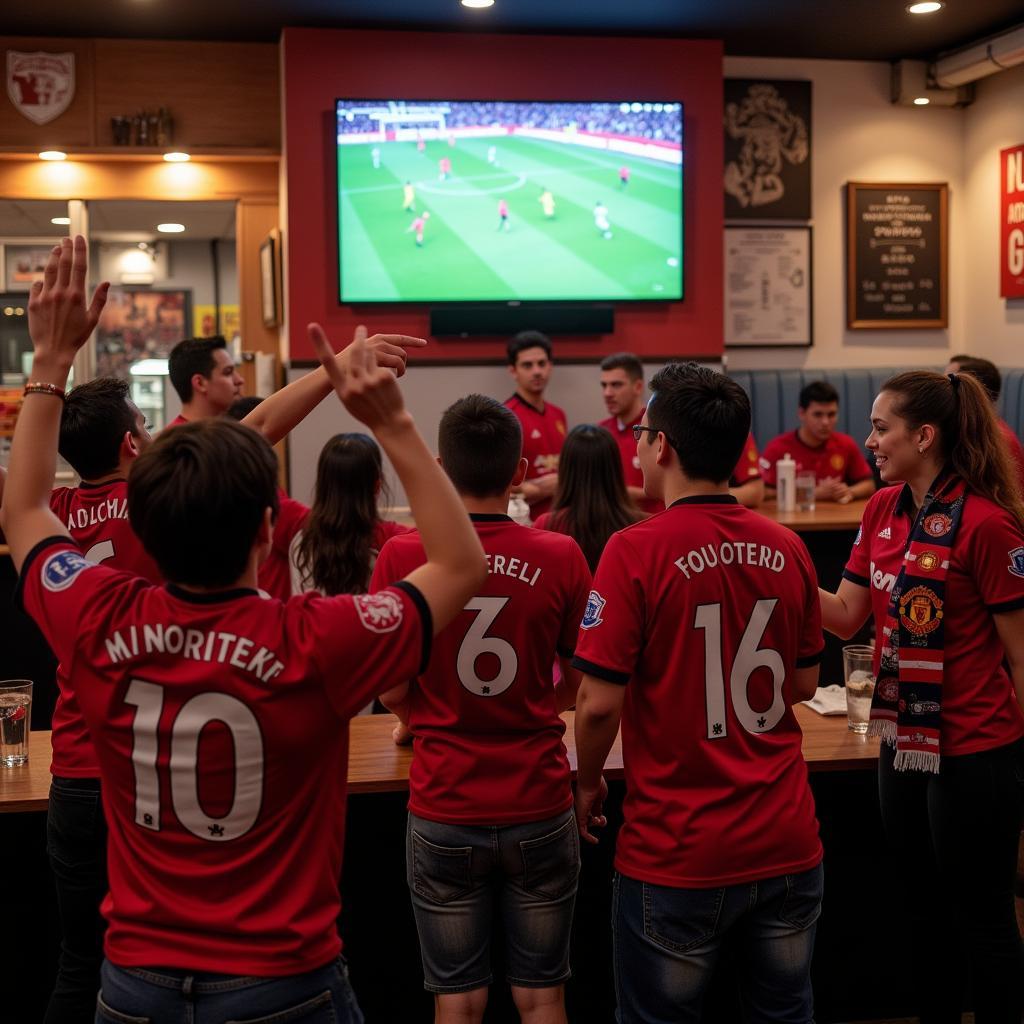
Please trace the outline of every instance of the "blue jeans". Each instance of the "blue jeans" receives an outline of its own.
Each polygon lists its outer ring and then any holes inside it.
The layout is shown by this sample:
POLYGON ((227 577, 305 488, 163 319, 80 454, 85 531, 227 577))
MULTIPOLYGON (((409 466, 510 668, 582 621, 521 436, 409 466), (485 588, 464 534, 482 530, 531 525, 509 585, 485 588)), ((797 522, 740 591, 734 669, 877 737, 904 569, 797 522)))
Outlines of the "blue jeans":
POLYGON ((407 876, 419 938, 426 990, 444 995, 486 987, 491 983, 490 941, 494 917, 501 921, 506 939, 506 978, 511 985, 531 988, 556 987, 569 978, 569 945, 580 863, 578 835, 572 810, 551 818, 531 823, 500 826, 452 825, 425 820, 410 813, 407 835, 407 876))
POLYGON ((154 968, 120 968, 105 960, 101 971, 102 985, 97 1003, 95 1024, 362 1024, 363 1018, 349 983, 344 959, 339 958, 323 967, 303 974, 280 977, 242 977, 154 968))
POLYGON ((726 942, 736 953, 745 1021, 779 1024, 808 1024, 813 1021, 813 999, 810 980, 810 965, 823 890, 823 870, 820 866, 805 872, 714 889, 675 888, 644 883, 616 873, 614 881, 613 922, 615 984, 618 1002, 617 1019, 621 1024, 679 1024, 701 1020, 703 997, 726 942))
POLYGON ((103 957, 103 937, 106 925, 99 911, 100 904, 107 891, 106 854, 107 831, 101 804, 99 779, 55 778, 51 782, 47 819, 47 852, 55 884, 61 927, 61 944, 57 975, 43 1024, 79 1024, 94 1013, 103 957))

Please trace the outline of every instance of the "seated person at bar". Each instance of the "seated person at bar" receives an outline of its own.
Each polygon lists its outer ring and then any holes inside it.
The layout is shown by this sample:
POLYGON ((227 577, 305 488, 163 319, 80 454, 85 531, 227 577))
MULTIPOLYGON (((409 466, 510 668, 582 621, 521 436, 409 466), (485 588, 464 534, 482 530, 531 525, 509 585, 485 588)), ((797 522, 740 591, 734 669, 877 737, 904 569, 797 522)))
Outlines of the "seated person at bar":
POLYGON ((237 370, 224 338, 219 336, 185 339, 173 347, 168 360, 168 376, 182 403, 180 414, 169 423, 168 427, 226 413, 241 392, 243 380, 237 370))
POLYGON ((780 435, 766 444, 760 459, 761 471, 770 496, 774 496, 776 480, 776 462, 787 454, 796 462, 796 473, 813 472, 816 478, 815 499, 821 501, 845 502, 870 496, 875 490, 873 475, 860 446, 851 436, 835 430, 839 404, 838 392, 830 383, 816 380, 804 386, 800 391, 798 412, 799 426, 797 430, 780 435))
MULTIPOLYGON (((401 719, 395 738, 413 737, 407 842, 407 876, 420 942, 426 990, 435 993, 435 1022, 448 1024, 482 1021, 493 976, 490 942, 493 921, 501 920, 505 937, 505 974, 521 1019, 539 1024, 565 1024, 564 985, 569 975, 569 944, 579 867, 579 849, 560 711, 573 706, 580 675, 569 666, 590 590, 590 573, 579 546, 569 537, 515 524, 506 514, 510 494, 527 472, 519 424, 510 411, 489 397, 471 395, 454 403, 441 418, 438 445, 441 463, 461 497, 488 559, 490 575, 460 616, 436 637, 434 653, 416 680, 381 696, 401 719), (554 686, 551 667, 556 657, 562 660, 562 679, 554 686)), ((386 586, 424 563, 423 541, 416 533, 392 539, 383 547, 374 570, 373 589, 386 586)))
POLYGON ((28 305, 34 363, 14 438, 2 522, 19 576, 19 596, 62 662, 73 666, 72 679, 98 758, 108 829, 109 892, 102 907, 108 923, 97 1020, 184 1018, 186 1012, 213 1023, 277 1014, 300 1018, 321 1007, 343 1023, 362 1020, 347 980, 336 926, 346 790, 347 720, 371 696, 414 674, 429 652, 432 633, 446 626, 485 579, 486 561, 456 494, 414 427, 393 374, 378 364, 361 328, 341 363, 318 330, 310 332, 325 371, 348 410, 373 430, 408 492, 428 554, 428 563, 374 598, 301 596, 286 603, 258 597, 256 566, 269 547, 277 493, 273 450, 257 433, 225 419, 183 425, 159 437, 133 464, 127 494, 130 523, 169 584, 166 589, 87 560, 48 506, 64 390, 73 359, 96 325, 109 286, 101 284, 88 308, 85 304, 86 242, 80 237, 56 247, 28 305))
POLYGON ((593 827, 605 825, 602 770, 621 722, 626 794, 616 848, 613 917, 615 982, 622 1023, 697 1021, 716 963, 728 947, 736 961, 748 1020, 813 1021, 810 963, 822 895, 822 850, 799 729, 790 705, 814 695, 823 645, 815 569, 798 535, 741 505, 728 492, 728 479, 750 430, 750 401, 737 383, 707 368, 691 363, 669 365, 654 376, 645 421, 635 429, 647 491, 662 498, 667 511, 613 535, 599 563, 573 663, 584 674, 574 716, 578 765, 576 812, 580 835, 594 843, 593 827))
POLYGON ((564 411, 543 399, 552 371, 552 346, 547 336, 537 331, 523 331, 512 338, 507 345, 508 370, 517 385, 514 394, 504 403, 519 419, 522 430, 523 457, 527 459, 528 467, 526 477, 519 489, 528 505, 533 519, 549 510, 556 487, 559 457, 566 432, 567 420, 564 411))
MULTIPOLYGON (((640 423, 646 407, 643 400, 644 371, 640 359, 632 353, 623 352, 607 356, 600 365, 602 397, 611 416, 597 424, 610 432, 618 444, 628 493, 644 512, 653 514, 662 510, 661 503, 646 496, 643 485, 643 478, 632 433, 633 426, 640 423)), ((740 503, 748 507, 757 507, 764 498, 764 485, 759 468, 757 448, 751 433, 730 479, 730 491, 740 503)))
MULTIPOLYGON (((999 369, 989 359, 962 354, 952 356, 944 372, 949 373, 969 373, 981 382, 993 406, 997 404, 1002 388, 1002 378, 999 369)), ((1000 431, 1008 445, 1013 464, 1015 476, 1024 495, 1024 447, 1011 426, 997 414, 996 421, 1000 431)))

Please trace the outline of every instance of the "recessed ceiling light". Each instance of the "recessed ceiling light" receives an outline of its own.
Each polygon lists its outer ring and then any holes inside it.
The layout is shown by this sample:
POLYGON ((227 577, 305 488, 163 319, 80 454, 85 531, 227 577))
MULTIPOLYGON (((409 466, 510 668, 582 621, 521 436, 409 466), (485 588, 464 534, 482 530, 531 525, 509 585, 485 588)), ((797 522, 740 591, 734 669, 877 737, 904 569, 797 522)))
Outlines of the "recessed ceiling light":
POLYGON ((487 8, 494 5, 495 0, 461 0, 461 4, 467 8, 480 9, 487 8))
POLYGON ((922 106, 930 104, 930 99, 926 97, 916 97, 914 100, 914 105, 922 106))
POLYGON ((907 6, 908 13, 919 15, 931 14, 940 10, 945 6, 944 2, 939 2, 939 0, 927 0, 927 2, 919 2, 913 3, 907 6))
POLYGON ((39 158, 45 161, 62 161, 67 159, 67 155, 65 152, 54 150, 47 150, 39 153, 39 158))
POLYGON ((172 152, 164 153, 163 159, 167 162, 187 162, 191 159, 189 154, 181 151, 176 151, 172 152))
POLYGON ((69 217, 55 217, 51 219, 51 223, 55 225, 61 226, 65 226, 70 225, 71 221, 69 217))
POLYGON ((170 222, 157 225, 157 230, 162 233, 181 233, 185 231, 185 227, 183 224, 170 222))

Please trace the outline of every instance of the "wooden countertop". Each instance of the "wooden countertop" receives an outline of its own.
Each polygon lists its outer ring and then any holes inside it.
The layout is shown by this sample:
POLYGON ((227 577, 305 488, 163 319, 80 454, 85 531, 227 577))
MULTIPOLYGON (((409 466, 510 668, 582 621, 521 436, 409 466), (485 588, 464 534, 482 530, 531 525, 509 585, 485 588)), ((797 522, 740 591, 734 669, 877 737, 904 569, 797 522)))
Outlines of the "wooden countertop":
POLYGON ((765 502, 756 510, 767 517, 797 532, 816 532, 854 530, 859 528, 867 499, 860 499, 844 504, 829 502, 817 503, 814 512, 804 511, 781 512, 774 501, 765 502))
MULTIPOLYGON (((390 736, 396 720, 391 715, 360 716, 351 722, 349 774, 349 793, 402 792, 407 788, 412 751, 410 747, 396 747, 390 736)), ((879 740, 849 732, 845 716, 823 717, 803 706, 797 706, 795 715, 803 731, 803 753, 811 771, 869 770, 877 763, 879 740)), ((44 811, 47 805, 50 780, 51 734, 43 730, 30 733, 30 757, 27 765, 16 768, 0 768, 0 812, 44 811)), ((605 774, 608 779, 623 779, 621 742, 618 738, 608 758, 605 774)), ((572 711, 563 715, 567 725, 565 739, 573 772, 576 766, 572 711)))

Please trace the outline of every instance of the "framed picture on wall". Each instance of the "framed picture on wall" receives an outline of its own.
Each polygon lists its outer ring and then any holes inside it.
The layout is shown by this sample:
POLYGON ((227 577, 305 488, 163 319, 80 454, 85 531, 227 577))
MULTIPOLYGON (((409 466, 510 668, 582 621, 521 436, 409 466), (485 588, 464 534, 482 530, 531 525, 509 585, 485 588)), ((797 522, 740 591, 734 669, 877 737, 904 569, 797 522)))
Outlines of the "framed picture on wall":
POLYGON ((812 83, 808 81, 746 79, 725 79, 724 84, 724 215, 726 220, 809 220, 811 216, 811 109, 812 83))
POLYGON ((160 290, 112 286, 96 330, 96 375, 127 378, 132 364, 147 358, 166 359, 174 345, 191 335, 191 290, 160 290))
POLYGON ((947 183, 897 184, 848 182, 847 187, 847 326, 852 329, 933 329, 948 327, 948 187, 947 183))
POLYGON ((812 239, 810 226, 766 226, 726 227, 724 281, 725 345, 732 347, 810 346, 813 342, 812 297, 812 239))
POLYGON ((262 319, 265 326, 270 327, 280 325, 283 320, 281 277, 281 237, 278 229, 273 229, 259 247, 259 255, 261 290, 262 319))
POLYGON ((38 244, 10 244, 0 247, 4 268, 5 291, 12 292, 22 291, 27 293, 36 280, 42 280, 44 269, 55 241, 44 241, 38 244))

